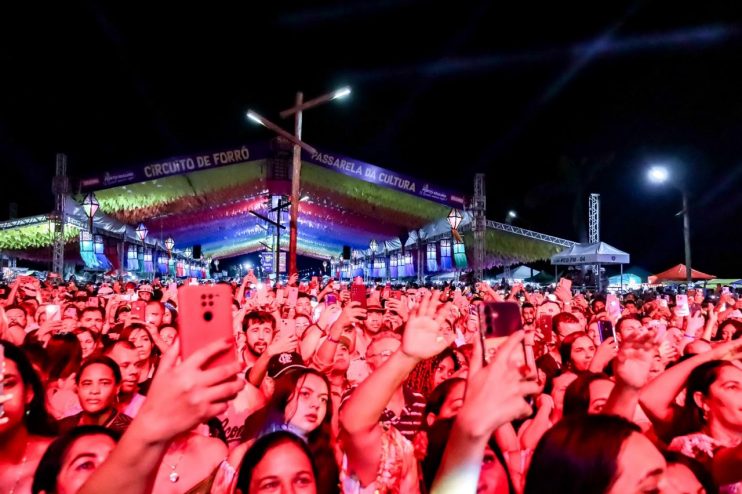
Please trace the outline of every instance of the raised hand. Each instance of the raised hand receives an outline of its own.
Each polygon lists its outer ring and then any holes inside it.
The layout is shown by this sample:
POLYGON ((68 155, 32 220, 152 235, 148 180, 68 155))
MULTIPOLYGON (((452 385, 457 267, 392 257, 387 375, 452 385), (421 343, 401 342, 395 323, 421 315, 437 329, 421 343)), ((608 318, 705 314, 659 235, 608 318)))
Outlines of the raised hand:
POLYGON ((649 380, 649 374, 656 349, 656 335, 654 331, 649 331, 648 333, 633 335, 623 340, 615 362, 614 372, 617 382, 634 389, 641 389, 649 380))
POLYGON ((453 335, 444 336, 441 330, 442 323, 446 318, 442 315, 436 315, 440 302, 436 293, 426 293, 419 304, 412 312, 407 324, 403 335, 402 350, 405 355, 422 360, 433 357, 442 351, 453 342, 453 335))
POLYGON ((272 343, 268 346, 266 350, 271 356, 283 353, 290 353, 296 351, 298 344, 298 339, 295 333, 289 334, 286 332, 278 332, 272 343))
POLYGON ((589 367, 590 372, 602 372, 611 360, 615 358, 618 352, 617 346, 614 338, 610 337, 604 340, 597 348, 589 367))
POLYGON ((539 394, 540 387, 537 381, 525 378, 528 373, 523 367, 522 344, 525 335, 523 331, 517 331, 502 344, 491 363, 474 374, 470 373, 464 403, 458 414, 457 421, 466 430, 475 437, 489 436, 495 429, 504 424, 529 415, 533 411, 526 400, 526 396, 539 394))
POLYGON ((212 368, 203 368, 221 353, 233 351, 232 342, 227 340, 214 342, 198 350, 181 363, 177 363, 180 350, 180 342, 176 339, 173 345, 164 353, 150 388, 150 392, 136 419, 147 425, 149 440, 156 441, 167 441, 181 433, 190 430, 197 425, 226 411, 228 402, 236 397, 237 393, 244 387, 244 382, 235 378, 241 366, 236 362, 212 368))
POLYGON ((343 310, 341 314, 333 326, 338 325, 344 329, 351 329, 354 325, 362 323, 366 316, 366 309, 362 308, 360 302, 350 302, 343 310))
POLYGON ((700 311, 696 311, 695 313, 687 317, 687 323, 685 332, 687 336, 691 336, 695 338, 700 336, 702 332, 705 325, 705 321, 700 311))

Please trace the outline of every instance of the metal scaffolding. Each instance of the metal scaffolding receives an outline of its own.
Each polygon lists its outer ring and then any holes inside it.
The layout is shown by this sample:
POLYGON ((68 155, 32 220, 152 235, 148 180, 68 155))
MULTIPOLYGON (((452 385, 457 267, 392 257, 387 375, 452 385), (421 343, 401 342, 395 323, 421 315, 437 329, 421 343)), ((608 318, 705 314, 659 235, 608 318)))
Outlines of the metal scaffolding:
POLYGON ((64 252, 65 242, 64 229, 66 217, 65 212, 65 198, 69 191, 69 180, 67 176, 67 156, 59 152, 56 156, 56 175, 53 180, 52 191, 55 196, 55 210, 52 216, 53 220, 53 233, 54 237, 53 250, 53 258, 52 271, 64 278, 64 252))
POLYGON ((600 194, 592 193, 591 192, 589 200, 589 243, 595 243, 600 242, 600 194))
POLYGON ((472 229, 474 237, 474 256, 473 265, 475 278, 479 280, 483 279, 484 258, 485 250, 485 234, 487 226, 486 213, 486 204, 485 175, 480 173, 475 175, 474 188, 474 195, 472 200, 471 209, 473 216, 473 225, 472 229))
POLYGON ((487 220, 486 223, 487 228, 498 230, 530 238, 547 242, 568 248, 574 246, 576 242, 553 236, 514 226, 509 224, 497 222, 491 220, 487 220))

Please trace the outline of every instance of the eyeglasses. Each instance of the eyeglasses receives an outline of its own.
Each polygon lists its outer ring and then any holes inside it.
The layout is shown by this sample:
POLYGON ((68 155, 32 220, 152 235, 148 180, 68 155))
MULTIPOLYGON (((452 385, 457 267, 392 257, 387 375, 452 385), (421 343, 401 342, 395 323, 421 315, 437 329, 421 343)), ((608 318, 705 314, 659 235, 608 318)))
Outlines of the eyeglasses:
POLYGON ((395 351, 390 350, 386 350, 375 354, 367 355, 367 359, 371 359, 377 357, 389 358, 394 352, 395 351))

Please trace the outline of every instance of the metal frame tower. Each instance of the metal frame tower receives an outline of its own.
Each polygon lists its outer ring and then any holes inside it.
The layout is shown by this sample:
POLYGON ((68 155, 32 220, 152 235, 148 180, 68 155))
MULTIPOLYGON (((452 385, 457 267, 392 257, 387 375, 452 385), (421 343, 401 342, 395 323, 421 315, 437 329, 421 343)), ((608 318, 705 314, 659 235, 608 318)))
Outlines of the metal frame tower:
POLYGON ((485 245, 485 235, 487 226, 486 213, 486 204, 485 175, 480 173, 475 175, 474 186, 474 194, 471 206, 472 213, 474 217, 473 221, 474 249, 474 257, 473 261, 475 278, 482 281, 483 276, 485 245))
POLYGON ((589 199, 589 243, 595 243, 600 242, 600 194, 595 193, 591 193, 589 199))
POLYGON ((59 152, 56 156, 56 174, 53 180, 52 191, 55 196, 55 208, 52 222, 54 243, 53 244, 53 256, 52 271, 64 278, 64 257, 65 237, 64 233, 65 217, 65 200, 66 196, 69 192, 69 180, 67 174, 67 156, 59 152))

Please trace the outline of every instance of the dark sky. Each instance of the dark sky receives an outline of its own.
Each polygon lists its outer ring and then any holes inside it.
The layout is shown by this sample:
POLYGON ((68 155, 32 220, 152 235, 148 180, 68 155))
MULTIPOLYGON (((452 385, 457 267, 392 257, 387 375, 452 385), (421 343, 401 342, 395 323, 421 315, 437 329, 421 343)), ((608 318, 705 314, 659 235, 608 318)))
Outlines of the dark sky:
POLYGON ((578 240, 587 220, 587 193, 602 193, 602 239, 631 253, 634 263, 650 270, 661 270, 683 261, 680 194, 670 187, 649 187, 642 172, 650 162, 662 161, 672 166, 675 175, 683 178, 691 196, 694 267, 721 276, 742 276, 739 252, 742 197, 742 17, 731 2, 693 2, 689 8, 677 2, 594 2, 592 7, 559 2, 434 2, 419 0, 371 0, 359 2, 241 2, 266 6, 221 8, 201 2, 193 5, 129 2, 117 6, 87 2, 5 7, 0 23, 0 164, 6 183, 3 202, 18 201, 21 216, 45 212, 51 208, 50 186, 55 152, 67 152, 74 176, 267 138, 270 134, 245 122, 244 112, 249 106, 270 118, 291 104, 297 89, 312 97, 349 83, 355 92, 350 100, 306 113, 304 140, 337 152, 470 193, 474 172, 487 173, 488 218, 503 220, 508 209, 518 210, 520 226, 578 240))

